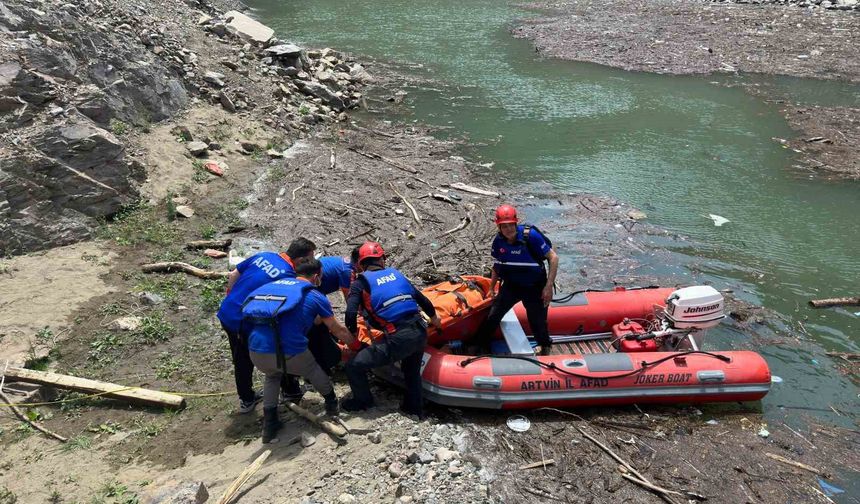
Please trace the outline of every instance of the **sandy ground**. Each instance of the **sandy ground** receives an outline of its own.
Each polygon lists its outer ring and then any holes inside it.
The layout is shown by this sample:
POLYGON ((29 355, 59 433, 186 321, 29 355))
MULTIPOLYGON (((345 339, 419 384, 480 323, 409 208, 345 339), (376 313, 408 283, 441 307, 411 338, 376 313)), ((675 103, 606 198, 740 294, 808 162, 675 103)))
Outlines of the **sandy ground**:
POLYGON ((100 276, 109 270, 109 266, 114 255, 96 243, 81 243, 24 256, 20 256, 0 261, 0 353, 4 361, 8 359, 14 365, 23 363, 32 347, 40 357, 44 353, 43 344, 37 341, 35 336, 38 331, 48 327, 54 338, 69 337, 69 316, 81 307, 89 298, 113 292, 116 288, 105 283, 100 276))
MULTIPOLYGON (((860 82, 860 61, 855 50, 860 44, 860 19, 855 12, 802 9, 795 6, 722 3, 693 1, 585 0, 564 0, 528 3, 541 13, 520 23, 512 31, 515 36, 531 39, 537 51, 548 57, 590 62, 631 70, 671 74, 756 73, 860 82)), ((781 109, 798 136, 792 145, 803 152, 802 163, 826 177, 859 180, 860 176, 860 142, 860 110, 848 108, 806 107, 786 103, 781 109), (826 135, 831 142, 814 146, 804 145, 805 139, 826 135)), ((751 91, 768 99, 784 98, 766 89, 751 91)))

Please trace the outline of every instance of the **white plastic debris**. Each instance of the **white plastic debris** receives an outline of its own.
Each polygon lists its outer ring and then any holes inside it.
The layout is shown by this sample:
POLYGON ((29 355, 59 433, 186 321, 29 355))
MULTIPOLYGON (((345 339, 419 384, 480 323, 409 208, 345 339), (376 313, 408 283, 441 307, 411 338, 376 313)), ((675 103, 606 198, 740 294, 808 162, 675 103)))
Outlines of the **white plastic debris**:
POLYGON ((780 377, 772 374, 771 381, 774 384, 778 384, 783 383, 783 379, 780 377))
POLYGON ((765 438, 769 437, 770 434, 768 430, 764 427, 763 427, 759 430, 758 435, 759 437, 765 438))
POLYGON ((718 421, 714 419, 711 419, 705 422, 708 425, 718 425, 719 422, 718 421))
POLYGON ((506 423, 509 429, 515 432, 525 432, 529 430, 531 424, 529 419, 524 416, 520 415, 513 415, 507 419, 506 423))
POLYGON ((718 215, 712 214, 708 214, 708 217, 713 220, 714 224, 716 227, 720 227, 725 224, 730 222, 732 221, 730 221, 724 217, 718 215))

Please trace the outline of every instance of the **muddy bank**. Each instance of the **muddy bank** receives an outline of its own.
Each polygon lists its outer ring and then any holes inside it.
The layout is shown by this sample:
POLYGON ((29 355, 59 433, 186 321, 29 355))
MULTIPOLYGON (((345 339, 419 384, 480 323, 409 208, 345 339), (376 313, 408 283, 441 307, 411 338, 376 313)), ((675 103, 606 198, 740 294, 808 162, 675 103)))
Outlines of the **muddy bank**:
MULTIPOLYGON (((860 43, 860 21, 855 12, 793 5, 722 3, 690 1, 677 2, 593 1, 568 1, 528 3, 527 7, 539 10, 540 14, 523 21, 511 31, 515 36, 531 39, 537 51, 545 56, 600 64, 629 70, 671 74, 755 73, 860 82, 860 63, 856 49, 860 43)), ((798 134, 797 145, 829 128, 843 132, 829 143, 805 149, 804 164, 827 177, 860 179, 859 153, 855 139, 860 135, 860 111, 851 108, 805 107, 786 103, 782 111, 798 134)), ((765 89, 754 91, 774 100, 783 98, 765 89)))

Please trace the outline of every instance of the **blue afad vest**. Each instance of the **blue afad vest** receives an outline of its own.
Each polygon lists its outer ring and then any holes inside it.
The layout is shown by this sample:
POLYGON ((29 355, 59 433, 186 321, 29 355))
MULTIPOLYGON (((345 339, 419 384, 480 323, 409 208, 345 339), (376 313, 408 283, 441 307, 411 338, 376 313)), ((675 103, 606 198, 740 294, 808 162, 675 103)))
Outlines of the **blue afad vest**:
POLYGON ((369 286, 369 297, 366 292, 364 305, 375 322, 385 330, 392 330, 394 324, 418 313, 421 309, 412 295, 414 288, 410 282, 397 270, 393 268, 388 268, 376 271, 365 271, 363 274, 369 286))
POLYGON ((243 321, 243 328, 248 331, 249 336, 267 338, 275 342, 276 353, 279 354, 279 365, 283 347, 278 328, 279 319, 301 305, 305 296, 315 286, 308 282, 291 278, 286 278, 269 283, 253 291, 246 299, 242 309, 243 321))
POLYGON ((497 273, 502 280, 516 284, 530 286, 546 281, 546 272, 543 257, 534 257, 535 253, 542 252, 537 250, 533 252, 526 240, 530 239, 542 243, 546 242, 542 235, 535 236, 535 229, 530 229, 530 236, 524 237, 525 226, 517 225, 517 241, 511 245, 500 233, 494 240, 492 246, 492 254, 495 260, 494 267, 497 273))
POLYGON ((273 252, 261 252, 243 261, 238 267, 240 275, 234 286, 222 302, 217 313, 218 318, 229 331, 239 331, 242 318, 242 305, 252 291, 274 280, 278 280, 282 278, 294 278, 296 274, 291 264, 278 254, 273 252))

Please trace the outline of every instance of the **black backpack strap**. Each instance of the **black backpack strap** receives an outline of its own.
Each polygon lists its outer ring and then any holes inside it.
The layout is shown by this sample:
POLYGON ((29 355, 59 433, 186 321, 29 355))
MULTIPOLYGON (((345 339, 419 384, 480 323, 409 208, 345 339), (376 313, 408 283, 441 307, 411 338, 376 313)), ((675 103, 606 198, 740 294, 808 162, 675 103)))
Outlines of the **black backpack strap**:
POLYGON ((529 225, 525 225, 523 231, 523 240, 526 246, 527 251, 534 261, 544 266, 544 262, 546 261, 546 257, 541 257, 540 253, 533 249, 529 239, 533 226, 529 225))

